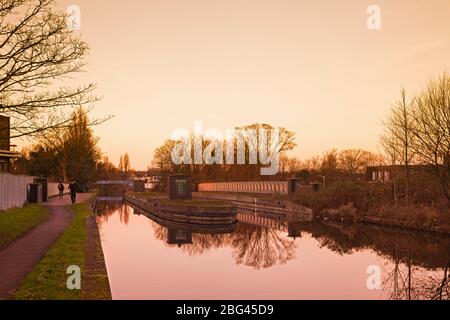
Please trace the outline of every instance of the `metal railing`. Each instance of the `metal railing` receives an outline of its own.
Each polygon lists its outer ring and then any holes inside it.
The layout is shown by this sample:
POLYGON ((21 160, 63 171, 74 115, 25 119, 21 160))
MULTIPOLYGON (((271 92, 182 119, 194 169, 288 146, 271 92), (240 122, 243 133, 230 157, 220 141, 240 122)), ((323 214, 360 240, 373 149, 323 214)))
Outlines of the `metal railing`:
POLYGON ((288 194, 288 181, 260 181, 258 182, 231 182, 209 183, 200 183, 198 186, 198 191, 203 192, 233 192, 250 193, 273 194, 288 194))

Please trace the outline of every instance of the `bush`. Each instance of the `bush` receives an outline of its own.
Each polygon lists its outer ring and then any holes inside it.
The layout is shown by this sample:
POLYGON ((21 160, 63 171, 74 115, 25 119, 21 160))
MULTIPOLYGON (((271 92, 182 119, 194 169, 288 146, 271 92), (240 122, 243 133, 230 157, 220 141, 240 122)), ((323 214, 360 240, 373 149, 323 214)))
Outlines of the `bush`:
POLYGON ((344 181, 346 180, 333 182, 318 192, 316 193, 305 194, 297 197, 296 202, 307 207, 312 208, 315 212, 319 212, 324 209, 338 208, 352 203, 355 208, 360 212, 369 210, 371 207, 376 206, 389 199, 391 192, 390 188, 386 185, 380 184, 370 184, 366 182, 356 181, 344 181))

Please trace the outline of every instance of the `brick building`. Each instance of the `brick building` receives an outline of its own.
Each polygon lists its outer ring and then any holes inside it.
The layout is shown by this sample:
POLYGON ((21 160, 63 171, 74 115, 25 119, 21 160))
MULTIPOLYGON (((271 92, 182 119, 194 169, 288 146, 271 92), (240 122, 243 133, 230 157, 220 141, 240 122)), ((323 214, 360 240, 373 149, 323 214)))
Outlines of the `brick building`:
MULTIPOLYGON (((387 182, 397 178, 404 177, 406 173, 406 166, 402 165, 386 165, 382 166, 375 166, 367 167, 366 172, 366 180, 374 182, 387 182)), ((412 176, 417 175, 432 175, 434 167, 431 165, 409 165, 409 171, 412 176)))
POLYGON ((11 146, 10 141, 10 117, 0 116, 0 172, 11 172, 11 159, 16 158, 20 155, 17 152, 11 151, 10 146, 11 146))

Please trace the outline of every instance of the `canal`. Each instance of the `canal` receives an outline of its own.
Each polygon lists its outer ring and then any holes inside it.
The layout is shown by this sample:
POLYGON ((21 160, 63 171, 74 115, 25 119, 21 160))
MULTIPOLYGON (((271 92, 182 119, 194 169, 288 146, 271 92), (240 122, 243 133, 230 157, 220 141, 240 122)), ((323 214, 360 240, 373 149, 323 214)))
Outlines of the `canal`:
POLYGON ((360 225, 325 222, 303 222, 287 221, 267 214, 263 215, 252 212, 240 212, 238 216, 239 222, 231 228, 221 229, 204 227, 196 228, 159 220, 120 201, 98 201, 96 211, 113 299, 441 299, 448 299, 449 288, 448 271, 450 256, 450 238, 360 225))

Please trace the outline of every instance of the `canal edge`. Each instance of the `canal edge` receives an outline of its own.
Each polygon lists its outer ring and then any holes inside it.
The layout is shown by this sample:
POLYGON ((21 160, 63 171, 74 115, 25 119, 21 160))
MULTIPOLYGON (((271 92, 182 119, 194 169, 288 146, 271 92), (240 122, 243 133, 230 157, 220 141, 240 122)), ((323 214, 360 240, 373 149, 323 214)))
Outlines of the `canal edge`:
POLYGON ((85 246, 85 265, 81 296, 81 300, 112 300, 112 296, 106 264, 95 212, 98 196, 95 192, 90 202, 90 208, 91 214, 86 221, 87 236, 85 246))

